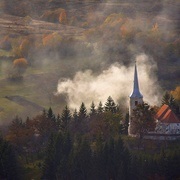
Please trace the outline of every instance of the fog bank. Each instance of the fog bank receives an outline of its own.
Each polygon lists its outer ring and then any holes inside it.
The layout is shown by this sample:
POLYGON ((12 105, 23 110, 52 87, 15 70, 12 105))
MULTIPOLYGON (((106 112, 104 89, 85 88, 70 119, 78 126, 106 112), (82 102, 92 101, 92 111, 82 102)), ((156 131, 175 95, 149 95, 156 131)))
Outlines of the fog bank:
MULTIPOLYGON (((78 71, 72 79, 66 78, 60 79, 57 88, 57 96, 66 95, 67 105, 72 109, 78 108, 83 101, 88 109, 93 100, 96 106, 101 101, 104 105, 109 95, 114 99, 117 104, 123 104, 128 108, 128 102, 129 98, 128 98, 133 88, 134 61, 132 63, 129 67, 125 67, 125 66, 118 63, 115 63, 106 69, 104 69, 99 75, 95 74, 92 70, 88 69, 84 71, 78 71)), ((139 81, 140 90, 144 97, 144 101, 145 101, 152 105, 156 105, 159 104, 161 90, 159 85, 155 74, 157 67, 155 63, 151 58, 144 54, 141 54, 136 57, 138 71, 139 81)))

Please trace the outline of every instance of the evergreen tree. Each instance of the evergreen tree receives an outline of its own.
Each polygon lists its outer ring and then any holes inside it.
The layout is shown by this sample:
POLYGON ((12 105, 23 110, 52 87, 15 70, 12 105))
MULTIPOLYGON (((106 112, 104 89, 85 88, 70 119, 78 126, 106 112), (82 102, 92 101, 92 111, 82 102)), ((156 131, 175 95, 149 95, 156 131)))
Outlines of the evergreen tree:
POLYGON ((92 170, 93 174, 93 178, 91 179, 106 179, 106 175, 105 164, 107 156, 105 155, 104 154, 104 143, 103 139, 99 136, 96 140, 96 149, 93 153, 93 167, 92 165, 93 171, 92 170))
POLYGON ((95 116, 96 115, 96 111, 94 102, 92 102, 90 110, 90 116, 95 116))
POLYGON ((132 155, 131 158, 130 170, 129 173, 130 179, 138 180, 141 179, 140 175, 139 174, 140 168, 140 164, 138 158, 134 155, 132 155))
POLYGON ((45 155, 46 159, 45 157, 43 168, 43 179, 50 179, 54 180, 56 179, 56 175, 57 167, 55 161, 56 160, 55 153, 56 149, 55 144, 56 136, 53 134, 51 134, 51 135, 48 142, 47 149, 45 155))
POLYGON ((117 111, 117 107, 114 101, 111 96, 109 96, 106 103, 105 104, 105 111, 108 112, 116 113, 117 111))
POLYGON ((167 104, 165 105, 169 105, 170 95, 171 94, 166 91, 164 95, 163 96, 162 101, 162 105, 167 104))
POLYGON ((131 157, 130 159, 130 154, 128 150, 129 149, 126 149, 123 142, 121 138, 119 137, 116 141, 115 139, 114 146, 114 159, 115 157, 114 161, 115 167, 114 166, 115 172, 115 179, 129 179, 130 163, 131 157))
POLYGON ((78 114, 76 109, 75 109, 73 114, 73 118, 74 122, 77 122, 78 118, 78 114))
POLYGON ((13 127, 17 129, 17 127, 23 127, 24 125, 22 119, 20 117, 16 116, 12 121, 11 125, 9 126, 13 128, 13 127))
POLYGON ((1 137, 0 138, 0 179, 14 180, 19 179, 18 174, 18 168, 19 168, 15 154, 15 153, 12 146, 6 141, 1 137))
MULTIPOLYGON (((59 145, 61 145, 60 149, 56 150, 57 155, 59 155, 57 167, 58 168, 57 171, 57 179, 69 179, 70 175, 70 168, 71 170, 69 163, 70 159, 70 155, 72 151, 72 147, 73 147, 71 138, 69 133, 67 131, 63 136, 62 143, 59 145), (60 153, 62 154, 59 154, 60 153)), ((59 143, 58 141, 57 143, 59 143)))
POLYGON ((67 105, 66 105, 63 111, 62 111, 60 127, 62 131, 67 131, 69 123, 70 123, 71 119, 72 118, 71 113, 67 105))
POLYGON ((115 161, 114 146, 114 139, 112 138, 110 138, 109 142, 107 144, 108 153, 107 160, 107 166, 106 168, 108 173, 107 175, 108 179, 115 179, 115 161))
POLYGON ((60 113, 59 115, 58 113, 56 120, 58 129, 60 129, 61 119, 60 113))
POLYGON ((85 139, 81 140, 80 140, 75 148, 74 148, 72 160, 72 179, 76 179, 80 180, 91 179, 92 161, 92 154, 90 146, 89 141, 85 139))
POLYGON ((60 121, 60 117, 61 119, 60 114, 58 114, 56 120, 57 118, 57 122, 60 121))
POLYGON ((47 113, 47 117, 55 122, 56 120, 55 116, 51 107, 50 107, 47 113))
POLYGON ((79 110, 79 114, 78 115, 80 120, 86 119, 87 117, 87 110, 84 103, 82 101, 82 103, 79 110))
POLYGON ((179 108, 177 103, 173 96, 168 92, 166 91, 162 99, 162 105, 165 104, 169 106, 172 110, 174 113, 178 114, 178 112, 179 108))
POLYGON ((98 107, 97 112, 98 110, 98 114, 104 113, 103 112, 103 106, 101 101, 100 100, 98 107))
POLYGON ((68 132, 64 133, 60 133, 53 135, 51 135, 47 148, 45 162, 44 160, 43 173, 43 179, 68 179, 70 173, 69 162, 70 154, 72 150, 72 142, 70 136, 68 132))

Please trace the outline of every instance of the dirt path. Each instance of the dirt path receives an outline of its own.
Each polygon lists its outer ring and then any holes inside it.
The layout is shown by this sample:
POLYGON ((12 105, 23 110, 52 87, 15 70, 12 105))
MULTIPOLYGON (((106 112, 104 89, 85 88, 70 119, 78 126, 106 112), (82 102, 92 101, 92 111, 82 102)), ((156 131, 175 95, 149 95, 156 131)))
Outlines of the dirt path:
POLYGON ((27 100, 23 97, 19 96, 8 96, 4 97, 7 98, 7 99, 16 103, 27 108, 32 108, 37 110, 38 111, 42 111, 44 108, 41 106, 40 106, 33 102, 27 100))

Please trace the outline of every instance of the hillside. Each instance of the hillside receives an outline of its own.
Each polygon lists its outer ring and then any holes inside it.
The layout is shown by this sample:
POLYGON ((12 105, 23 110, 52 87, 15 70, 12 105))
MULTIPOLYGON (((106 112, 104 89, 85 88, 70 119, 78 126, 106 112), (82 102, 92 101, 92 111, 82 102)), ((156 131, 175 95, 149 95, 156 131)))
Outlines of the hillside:
POLYGON ((6 35, 10 34, 18 36, 19 35, 23 36, 32 35, 38 35, 49 34, 54 32, 58 32, 62 34, 64 36, 70 36, 68 37, 74 36, 74 33, 77 36, 82 36, 82 33, 84 29, 76 27, 63 25, 64 24, 58 24, 44 21, 32 19, 30 16, 22 17, 15 16, 6 14, 2 14, 0 18, 0 21, 1 35, 6 35))
POLYGON ((58 80, 65 78, 73 78, 78 71, 83 71, 89 69, 98 74, 111 65, 117 62, 129 67, 136 56, 143 53, 147 55, 157 66, 156 75, 159 83, 163 90, 171 90, 178 86, 180 81, 180 48, 180 41, 179 36, 180 28, 179 9, 180 5, 177 0, 166 1, 162 0, 157 2, 151 0, 147 1, 137 0, 139 1, 105 1, 59 1, 53 0, 49 1, 35 0, 30 1, 24 0, 12 0, 10 1, 2 1, 0 4, 0 81, 1 88, 0 93, 0 119, 4 122, 18 114, 18 115, 25 117, 39 112, 32 108, 32 114, 28 111, 26 105, 19 104, 4 97, 20 97, 20 101, 36 103, 35 107, 40 107, 47 108, 51 105, 58 113, 66 103, 67 97, 63 95, 59 97, 55 96, 58 80), (13 64, 14 60, 22 57, 27 59, 28 63, 28 67, 21 82, 11 79, 14 65, 13 64))

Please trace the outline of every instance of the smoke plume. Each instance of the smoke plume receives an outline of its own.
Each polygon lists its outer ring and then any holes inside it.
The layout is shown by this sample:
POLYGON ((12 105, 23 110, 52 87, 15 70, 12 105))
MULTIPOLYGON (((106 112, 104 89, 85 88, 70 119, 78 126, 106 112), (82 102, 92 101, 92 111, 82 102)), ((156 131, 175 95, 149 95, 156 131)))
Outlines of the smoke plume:
MULTIPOLYGON (((57 94, 60 96, 65 94, 66 96, 67 102, 70 108, 74 109, 79 107, 82 102, 84 102, 88 108, 93 101, 97 106, 100 101, 104 104, 107 99, 110 95, 117 103, 121 104, 125 104, 126 108, 128 105, 128 97, 132 91, 133 85, 134 63, 127 67, 118 63, 114 63, 108 68, 104 70, 99 74, 94 74, 92 70, 89 69, 82 72, 82 71, 77 72, 73 78, 74 79, 60 79, 58 85, 57 90, 57 94)), ((150 104, 154 105, 159 103, 160 91, 160 87, 158 84, 157 79, 155 75, 155 72, 157 69, 156 65, 153 60, 144 54, 141 54, 136 57, 137 64, 140 88, 141 93, 144 95, 144 100, 150 104)))

